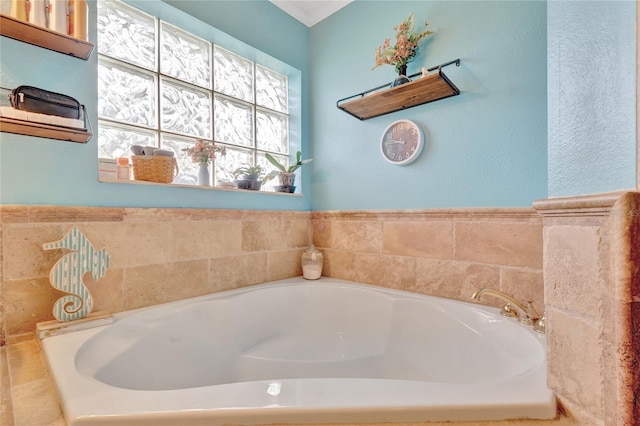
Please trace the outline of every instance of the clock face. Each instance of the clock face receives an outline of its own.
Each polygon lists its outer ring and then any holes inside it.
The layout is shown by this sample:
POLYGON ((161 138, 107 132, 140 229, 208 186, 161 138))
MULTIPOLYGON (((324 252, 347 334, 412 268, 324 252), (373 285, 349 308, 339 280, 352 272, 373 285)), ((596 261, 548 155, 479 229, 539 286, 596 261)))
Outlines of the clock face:
POLYGON ((423 135, 421 129, 413 122, 409 120, 398 120, 387 127, 382 136, 380 146, 383 157, 392 164, 403 165, 408 164, 415 160, 419 155, 423 147, 423 135))

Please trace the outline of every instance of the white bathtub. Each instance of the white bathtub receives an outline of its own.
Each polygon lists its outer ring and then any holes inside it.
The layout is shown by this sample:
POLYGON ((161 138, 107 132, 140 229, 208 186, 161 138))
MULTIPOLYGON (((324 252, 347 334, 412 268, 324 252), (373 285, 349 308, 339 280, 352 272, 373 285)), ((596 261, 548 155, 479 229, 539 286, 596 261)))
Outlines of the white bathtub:
POLYGON ((311 282, 299 278, 230 291, 117 315, 114 324, 43 339, 42 344, 69 425, 199 425, 287 423, 356 423, 467 420, 495 420, 517 418, 545 419, 556 417, 556 399, 546 385, 545 337, 511 319, 500 316, 494 308, 324 278, 311 282))

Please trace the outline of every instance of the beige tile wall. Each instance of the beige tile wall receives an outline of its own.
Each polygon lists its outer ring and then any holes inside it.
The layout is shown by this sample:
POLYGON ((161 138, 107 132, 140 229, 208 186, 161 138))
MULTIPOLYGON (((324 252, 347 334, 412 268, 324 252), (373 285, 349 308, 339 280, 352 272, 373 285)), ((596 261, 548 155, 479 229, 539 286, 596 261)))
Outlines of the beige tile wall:
POLYGON ((51 306, 63 293, 50 286, 48 276, 50 269, 63 254, 63 250, 42 250, 42 244, 60 239, 69 228, 76 225, 98 249, 105 247, 110 256, 110 267, 105 276, 95 283, 88 273, 84 280, 95 299, 94 311, 116 312, 294 276, 301 275, 300 257, 303 249, 309 245, 310 216, 308 212, 246 211, 222 210, 99 208, 21 206, 1 206, 0 211, 0 252, 2 281, 0 287, 0 316, 1 324, 0 339, 5 340, 34 331, 35 323, 52 319, 51 306))
MULTIPOLYGON (((482 287, 496 288, 523 300, 531 300, 539 310, 543 310, 542 237, 542 220, 535 210, 527 208, 497 208, 493 209, 456 209, 405 211, 393 211, 315 212, 311 214, 314 244, 323 250, 325 257, 325 267, 323 275, 327 276, 467 301, 475 290, 482 287)), ((499 306, 504 303, 488 295, 482 302, 499 306)))
MULTIPOLYGON (((326 254, 324 275, 378 285, 466 300, 475 289, 486 286, 500 289, 524 300, 532 299, 538 308, 543 307, 542 244, 542 220, 533 209, 455 209, 420 211, 310 212, 237 211, 223 210, 92 208, 23 206, 1 206, 0 211, 0 271, 2 278, 0 289, 0 314, 2 338, 11 344, 0 349, 0 382, 2 390, 2 424, 25 424, 32 424, 37 415, 44 415, 51 424, 64 424, 57 409, 39 412, 38 401, 46 401, 45 408, 56 401, 50 380, 42 368, 32 333, 36 322, 52 319, 51 306, 61 294, 48 284, 48 272, 62 252, 42 250, 41 244, 59 239, 72 225, 77 225, 97 248, 106 248, 111 256, 111 266, 106 275, 97 282, 86 280, 95 300, 95 310, 120 311, 247 285, 300 275, 300 254, 309 241, 311 225, 313 242, 326 254), (17 377, 8 385, 8 376, 17 377), (31 373, 22 373, 27 366, 31 373)), ((503 424, 572 424, 571 420, 563 417, 553 422, 507 422, 503 424)), ((500 302, 488 296, 483 302, 499 306, 500 302)))
MULTIPOLYGON (((145 209, 0 206, 0 340, 11 343, 0 348, 1 424, 32 424, 36 415, 51 415, 50 424, 62 424, 51 384, 42 367, 32 334, 35 322, 51 319, 51 305, 61 294, 48 284, 47 273, 62 253, 40 249, 43 243, 58 239, 73 225, 78 225, 98 248, 106 247, 112 256, 111 270, 97 283, 87 280, 96 300, 96 310, 119 311, 300 274, 300 253, 307 243, 311 223, 314 243, 326 254, 324 275, 465 300, 480 286, 496 287, 521 299, 532 299, 539 308, 546 301, 549 332, 549 383, 567 411, 582 425, 631 425, 640 421, 638 398, 640 386, 640 334, 640 235, 640 198, 637 193, 618 193, 584 197, 545 200, 534 204, 541 216, 531 209, 455 209, 422 211, 312 212, 281 212, 173 209, 145 209)), ((574 422, 561 417, 562 425, 574 422)))
POLYGON ((534 204, 544 219, 544 256, 545 300, 547 305, 548 343, 548 382, 566 410, 582 425, 640 425, 639 407, 637 403, 640 387, 640 367, 637 362, 640 350, 638 299, 640 294, 640 194, 628 192, 544 200, 534 204))

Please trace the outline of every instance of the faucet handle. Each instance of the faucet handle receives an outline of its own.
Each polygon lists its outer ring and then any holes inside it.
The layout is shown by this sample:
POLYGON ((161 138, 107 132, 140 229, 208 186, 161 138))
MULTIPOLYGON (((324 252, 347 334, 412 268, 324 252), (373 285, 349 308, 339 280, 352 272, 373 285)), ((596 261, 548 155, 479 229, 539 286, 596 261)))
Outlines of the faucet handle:
POLYGON ((546 311, 535 323, 533 327, 534 330, 542 334, 546 334, 546 311))
POLYGON ((506 303, 501 309, 500 314, 507 317, 513 318, 517 318, 519 317, 518 310, 514 309, 511 303, 506 303))

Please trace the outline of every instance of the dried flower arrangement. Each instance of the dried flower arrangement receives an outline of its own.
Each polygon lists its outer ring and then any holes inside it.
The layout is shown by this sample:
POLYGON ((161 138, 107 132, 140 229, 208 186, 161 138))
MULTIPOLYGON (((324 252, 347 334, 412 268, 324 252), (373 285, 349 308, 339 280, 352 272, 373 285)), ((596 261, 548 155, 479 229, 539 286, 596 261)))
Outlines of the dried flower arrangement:
MULTIPOLYGON (((424 30, 418 33, 414 33, 414 16, 411 12, 408 17, 399 25, 393 28, 396 30, 396 41, 395 45, 391 46, 389 37, 385 40, 383 45, 375 49, 375 65, 372 70, 382 65, 393 65, 398 73, 401 71, 401 67, 404 67, 415 58, 420 41, 427 36, 433 33, 432 31, 424 30)), ((425 26, 430 25, 425 20, 425 26)))
POLYGON ((195 146, 182 149, 191 159, 192 163, 209 164, 214 159, 216 158, 216 153, 222 156, 226 155, 226 151, 225 147, 218 147, 214 142, 197 138, 195 146))

